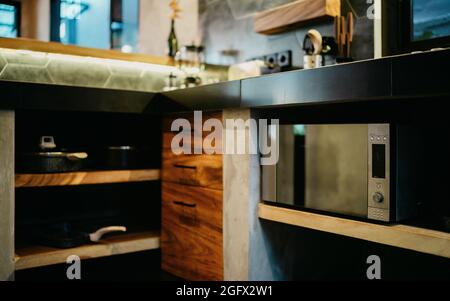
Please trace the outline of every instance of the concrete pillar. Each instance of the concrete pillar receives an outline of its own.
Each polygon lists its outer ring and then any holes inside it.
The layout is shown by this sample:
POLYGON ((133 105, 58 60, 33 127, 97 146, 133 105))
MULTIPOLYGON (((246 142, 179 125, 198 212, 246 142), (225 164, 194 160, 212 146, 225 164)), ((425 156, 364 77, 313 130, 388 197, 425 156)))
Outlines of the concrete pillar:
POLYGON ((14 180, 14 111, 0 111, 0 281, 5 280, 13 280, 14 276, 14 180))

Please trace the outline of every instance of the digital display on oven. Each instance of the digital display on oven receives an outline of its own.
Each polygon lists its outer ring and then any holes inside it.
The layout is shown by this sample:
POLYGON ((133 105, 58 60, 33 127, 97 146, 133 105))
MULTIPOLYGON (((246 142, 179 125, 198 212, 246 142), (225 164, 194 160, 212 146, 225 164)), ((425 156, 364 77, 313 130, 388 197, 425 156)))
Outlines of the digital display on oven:
POLYGON ((386 145, 382 144, 373 144, 372 147, 372 177, 374 178, 378 178, 382 179, 386 178, 386 154, 385 156, 386 149, 386 145))

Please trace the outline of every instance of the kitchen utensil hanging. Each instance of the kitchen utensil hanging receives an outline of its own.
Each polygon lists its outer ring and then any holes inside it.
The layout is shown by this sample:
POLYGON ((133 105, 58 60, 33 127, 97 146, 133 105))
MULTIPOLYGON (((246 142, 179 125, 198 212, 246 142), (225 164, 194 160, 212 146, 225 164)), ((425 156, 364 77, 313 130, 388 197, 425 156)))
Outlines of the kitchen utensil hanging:
POLYGON ((337 63, 348 62, 353 61, 352 55, 352 51, 351 47, 353 42, 354 32, 354 17, 352 12, 348 12, 347 16, 341 16, 335 17, 334 27, 335 37, 336 41, 338 45, 338 55, 336 59, 337 63))

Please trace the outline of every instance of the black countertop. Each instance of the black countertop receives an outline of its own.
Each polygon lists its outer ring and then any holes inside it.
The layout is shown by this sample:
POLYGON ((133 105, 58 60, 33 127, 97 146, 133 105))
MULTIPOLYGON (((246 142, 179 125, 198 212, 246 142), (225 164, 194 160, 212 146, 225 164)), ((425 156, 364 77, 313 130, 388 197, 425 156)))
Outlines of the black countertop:
POLYGON ((233 81, 161 93, 154 93, 53 85, 0 81, 0 109, 55 110, 159 114, 170 111, 205 110, 213 110, 229 108, 255 108, 297 106, 307 104, 345 103, 372 100, 379 100, 419 98, 424 99, 450 96, 450 49, 438 51, 411 54, 330 66, 308 70, 300 70, 269 75, 237 81, 233 81))
POLYGON ((290 72, 279 76, 275 75, 245 80, 242 81, 242 107, 258 107, 270 105, 291 105, 309 103, 343 102, 380 99, 394 99, 443 96, 450 95, 450 50, 440 51, 391 57, 381 59, 364 61, 296 72, 290 72))
POLYGON ((0 109, 21 110, 46 110, 69 111, 92 112, 129 113, 138 113, 160 114, 166 111, 175 110, 180 107, 169 100, 163 99, 156 93, 116 90, 109 89, 67 86, 5 81, 0 81, 0 109))

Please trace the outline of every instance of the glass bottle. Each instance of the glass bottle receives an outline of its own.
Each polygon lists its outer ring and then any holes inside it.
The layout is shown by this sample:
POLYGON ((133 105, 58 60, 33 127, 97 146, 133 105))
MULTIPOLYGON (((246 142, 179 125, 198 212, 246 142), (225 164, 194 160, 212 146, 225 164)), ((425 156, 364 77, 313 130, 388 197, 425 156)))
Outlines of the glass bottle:
POLYGON ((201 84, 201 72, 205 70, 204 57, 204 47, 193 45, 184 46, 178 51, 175 60, 176 64, 180 71, 184 72, 185 78, 185 84, 187 87, 196 86, 201 84))
POLYGON ((175 21, 173 18, 171 21, 171 29, 168 40, 168 55, 171 57, 175 57, 176 54, 178 50, 178 40, 175 31, 175 21))

